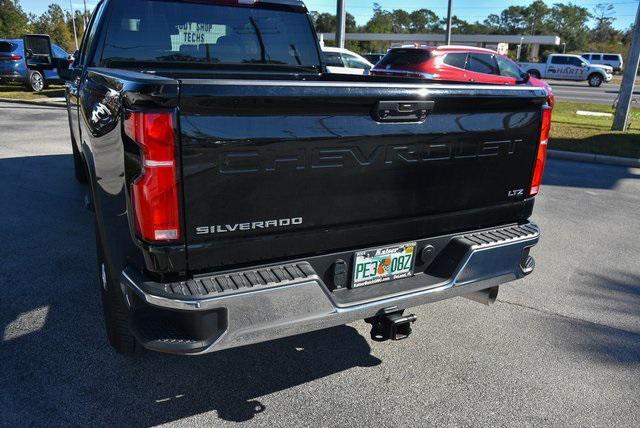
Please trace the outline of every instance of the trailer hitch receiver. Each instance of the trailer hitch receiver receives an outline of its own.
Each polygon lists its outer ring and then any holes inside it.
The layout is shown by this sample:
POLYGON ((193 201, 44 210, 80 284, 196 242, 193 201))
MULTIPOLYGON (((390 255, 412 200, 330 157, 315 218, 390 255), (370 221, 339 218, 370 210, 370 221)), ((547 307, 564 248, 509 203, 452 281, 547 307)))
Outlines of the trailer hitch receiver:
POLYGON ((407 338, 412 333, 411 324, 417 320, 416 315, 403 315, 403 311, 397 311, 391 312, 384 311, 380 314, 370 318, 365 319, 366 322, 372 325, 371 332, 371 336, 372 340, 380 342, 391 340, 399 340, 407 338))

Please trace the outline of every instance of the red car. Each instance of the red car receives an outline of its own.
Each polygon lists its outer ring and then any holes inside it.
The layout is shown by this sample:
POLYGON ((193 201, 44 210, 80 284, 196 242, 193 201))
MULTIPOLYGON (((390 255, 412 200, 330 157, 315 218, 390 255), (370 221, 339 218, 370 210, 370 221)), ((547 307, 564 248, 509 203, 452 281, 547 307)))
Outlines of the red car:
POLYGON ((464 46, 432 46, 412 45, 389 49, 387 53, 374 67, 370 72, 371 75, 415 78, 503 85, 529 84, 535 86, 544 88, 549 95, 549 103, 553 106, 554 96, 550 86, 546 82, 527 75, 510 58, 488 49, 464 46))

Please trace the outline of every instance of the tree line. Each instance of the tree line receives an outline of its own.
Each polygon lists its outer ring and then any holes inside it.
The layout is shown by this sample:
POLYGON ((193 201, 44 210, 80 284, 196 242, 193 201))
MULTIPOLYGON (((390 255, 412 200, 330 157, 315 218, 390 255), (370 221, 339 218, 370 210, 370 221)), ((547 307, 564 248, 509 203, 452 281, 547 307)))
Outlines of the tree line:
POLYGON ((76 48, 73 25, 75 20, 76 33, 79 43, 84 31, 85 24, 89 19, 89 15, 85 16, 81 11, 75 11, 73 16, 59 5, 54 3, 49 5, 47 11, 39 15, 26 13, 22 8, 18 0, 0 0, 0 38, 21 38, 25 33, 50 34, 53 42, 59 45, 68 52, 74 52, 76 48))
MULTIPOLYGON (((632 35, 632 26, 625 30, 619 30, 614 27, 615 17, 615 8, 613 4, 605 3, 597 4, 591 10, 574 3, 547 5, 542 0, 535 0, 527 6, 509 6, 497 14, 490 14, 482 21, 469 22, 454 15, 452 19, 452 33, 457 34, 550 35, 559 36, 567 52, 595 51, 626 54, 632 35), (594 25, 588 25, 593 18, 594 25)), ((373 3, 373 17, 366 24, 358 26, 352 14, 347 14, 346 25, 346 32, 379 33, 445 33, 446 17, 439 16, 431 10, 424 8, 410 12, 400 9, 384 11, 379 4, 373 3)), ((318 32, 336 32, 336 16, 328 13, 311 12, 311 17, 318 32)), ((379 51, 387 47, 384 42, 349 42, 350 48, 360 51, 379 51)))

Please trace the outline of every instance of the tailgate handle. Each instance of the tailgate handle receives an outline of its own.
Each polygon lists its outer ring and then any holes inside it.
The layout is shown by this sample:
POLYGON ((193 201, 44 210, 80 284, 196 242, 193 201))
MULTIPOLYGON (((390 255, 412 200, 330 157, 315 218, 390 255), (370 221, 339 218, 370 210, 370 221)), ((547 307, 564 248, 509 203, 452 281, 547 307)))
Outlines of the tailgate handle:
POLYGON ((429 112, 433 109, 434 101, 379 101, 376 104, 371 116, 378 122, 421 122, 425 120, 429 112))

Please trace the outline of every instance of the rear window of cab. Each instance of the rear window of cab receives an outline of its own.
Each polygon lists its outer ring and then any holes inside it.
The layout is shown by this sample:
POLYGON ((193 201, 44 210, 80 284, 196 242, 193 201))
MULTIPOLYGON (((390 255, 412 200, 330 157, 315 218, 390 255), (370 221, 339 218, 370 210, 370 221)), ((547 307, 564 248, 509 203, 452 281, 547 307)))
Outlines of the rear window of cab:
POLYGON ((127 7, 117 7, 109 20, 102 55, 102 64, 108 64, 113 61, 140 61, 218 64, 262 64, 313 67, 319 67, 320 61, 317 43, 309 19, 305 13, 279 9, 215 4, 146 0, 132 3, 127 7))

